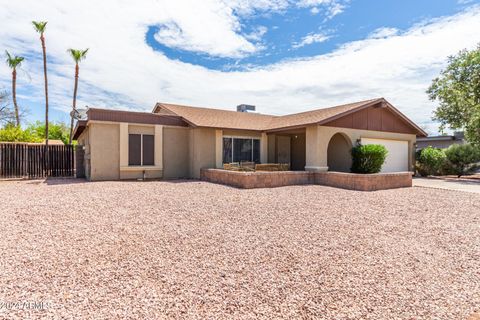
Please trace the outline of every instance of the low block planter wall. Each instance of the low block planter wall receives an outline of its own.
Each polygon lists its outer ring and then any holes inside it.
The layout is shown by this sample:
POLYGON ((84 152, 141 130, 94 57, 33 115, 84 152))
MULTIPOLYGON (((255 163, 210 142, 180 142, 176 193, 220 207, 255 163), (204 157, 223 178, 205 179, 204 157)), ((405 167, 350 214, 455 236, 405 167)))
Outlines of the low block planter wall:
POLYGON ((264 171, 250 172, 242 172, 217 169, 201 169, 201 180, 233 186, 235 187, 248 189, 255 188, 262 188, 277 187, 293 185, 314 184, 314 177, 310 172, 302 171, 284 171, 268 172, 264 171))
POLYGON ((407 187, 412 187, 412 172, 385 173, 371 174, 360 174, 337 172, 315 172, 315 184, 341 188, 353 190, 368 191, 382 190, 389 189, 407 187))
POLYGON ((247 189, 256 188, 267 188, 294 185, 316 184, 352 190, 371 191, 407 187, 412 187, 412 172, 368 174, 360 174, 336 172, 311 172, 305 171, 249 172, 242 172, 217 169, 201 169, 201 180, 216 183, 247 189))

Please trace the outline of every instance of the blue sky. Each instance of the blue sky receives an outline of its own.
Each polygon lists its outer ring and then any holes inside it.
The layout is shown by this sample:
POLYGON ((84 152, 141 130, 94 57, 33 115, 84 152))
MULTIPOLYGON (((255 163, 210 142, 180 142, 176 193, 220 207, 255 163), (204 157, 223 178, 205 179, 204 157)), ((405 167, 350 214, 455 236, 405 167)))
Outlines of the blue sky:
MULTIPOLYGON (((48 20, 47 43, 50 85, 51 120, 67 122, 73 88, 73 64, 66 52, 67 48, 90 48, 88 57, 80 66, 79 106, 91 106, 148 111, 159 101, 232 109, 239 103, 255 104, 260 113, 285 114, 383 96, 408 116, 434 134, 438 126, 430 119, 435 103, 429 101, 425 91, 431 80, 445 65, 446 57, 464 48, 474 48, 480 41, 480 1, 459 0, 423 1, 321 0, 256 0, 205 0, 200 2, 191 0, 162 1, 146 0, 136 3, 107 0, 101 2, 88 0, 78 4, 60 0, 9 2, 0 0, 1 12, 0 48, 27 58, 19 74, 18 97, 20 106, 29 110, 27 121, 44 120, 43 80, 39 40, 30 25, 30 20, 48 20)), ((10 89, 10 71, 3 63, 0 67, 0 88, 10 89)))
POLYGON ((168 46, 161 43, 155 39, 155 35, 163 26, 154 25, 150 26, 146 35, 146 41, 149 46, 165 54, 170 58, 189 63, 201 65, 207 68, 226 71, 269 65, 287 59, 304 58, 329 53, 345 43, 363 39, 372 34, 375 30, 386 27, 404 30, 415 24, 437 17, 458 13, 474 2, 463 3, 453 0, 445 0, 439 1, 429 0, 417 1, 413 0, 397 1, 354 0, 340 2, 344 7, 341 12, 330 18, 328 12, 321 12, 315 13, 317 8, 322 6, 295 7, 278 12, 248 16, 240 20, 243 34, 255 33, 262 26, 265 31, 260 42, 265 48, 259 52, 242 58, 213 56, 206 53, 192 51, 168 46), (294 45, 301 43, 303 37, 318 34, 323 35, 325 40, 299 46, 294 45))

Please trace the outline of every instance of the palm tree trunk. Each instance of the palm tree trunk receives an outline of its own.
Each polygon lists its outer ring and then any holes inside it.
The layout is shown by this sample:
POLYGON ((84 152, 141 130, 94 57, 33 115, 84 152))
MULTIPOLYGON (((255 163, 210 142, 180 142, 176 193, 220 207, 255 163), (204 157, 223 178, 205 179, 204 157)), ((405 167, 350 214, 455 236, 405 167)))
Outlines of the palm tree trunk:
POLYGON ((70 129, 69 144, 73 143, 72 142, 73 129, 74 119, 73 115, 74 115, 76 108, 76 101, 78 85, 79 70, 79 66, 76 62, 75 73, 74 93, 73 98, 72 111, 71 118, 70 129))
POLYGON ((42 32, 40 39, 42 46, 43 55, 44 73, 45 96, 45 157, 44 157, 47 176, 49 175, 49 150, 48 146, 49 142, 49 122, 48 115, 49 111, 48 100, 48 86, 47 69, 46 50, 45 39, 42 32))
POLYGON ((42 45, 43 56, 44 72, 45 97, 45 135, 46 145, 48 148, 49 134, 49 126, 48 113, 49 109, 48 102, 48 84, 47 71, 46 50, 45 39, 42 33, 40 38, 42 45))
POLYGON ((16 126, 18 127, 20 126, 19 113, 16 97, 16 69, 13 69, 12 74, 12 94, 14 105, 15 112, 16 126))

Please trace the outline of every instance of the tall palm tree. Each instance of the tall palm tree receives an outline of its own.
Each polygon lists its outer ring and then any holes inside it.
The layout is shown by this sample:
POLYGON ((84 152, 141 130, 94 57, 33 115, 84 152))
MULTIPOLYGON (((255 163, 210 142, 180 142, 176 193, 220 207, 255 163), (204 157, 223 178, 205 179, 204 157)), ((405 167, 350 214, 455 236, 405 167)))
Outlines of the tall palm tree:
POLYGON ((76 102, 78 85, 79 69, 79 62, 85 59, 88 51, 90 49, 82 50, 72 49, 68 49, 67 51, 71 56, 73 59, 75 63, 75 78, 74 89, 73 100, 71 118, 70 129, 69 144, 73 143, 72 142, 73 126, 74 121, 74 117, 73 116, 76 110, 76 102))
POLYGON ((49 110, 48 101, 48 88, 47 69, 46 50, 44 33, 46 29, 47 21, 32 21, 35 30, 40 34, 40 38, 42 47, 43 55, 44 76, 45 94, 45 143, 48 150, 49 134, 49 129, 48 114, 49 110))
POLYGON ((16 70, 18 66, 19 68, 24 58, 20 56, 13 56, 7 51, 6 50, 6 55, 7 57, 6 62, 8 66, 12 69, 12 94, 15 112, 16 126, 20 126, 19 111, 16 98, 16 77, 17 75, 16 70))

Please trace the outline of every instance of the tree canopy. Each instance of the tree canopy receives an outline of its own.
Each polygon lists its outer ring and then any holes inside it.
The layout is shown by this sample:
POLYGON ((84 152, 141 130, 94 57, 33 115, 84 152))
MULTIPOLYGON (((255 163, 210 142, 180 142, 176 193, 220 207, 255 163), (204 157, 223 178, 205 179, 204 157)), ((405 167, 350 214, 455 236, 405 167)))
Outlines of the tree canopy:
MULTIPOLYGON (((42 142, 45 137, 45 123, 39 121, 30 124, 24 129, 15 126, 11 124, 7 124, 5 127, 0 129, 0 141, 13 142, 42 142)), ((61 140, 67 145, 69 141, 69 131, 66 124, 61 122, 56 123, 49 123, 49 140, 61 140)))
POLYGON ((468 140, 472 143, 476 144, 480 144, 480 43, 476 49, 470 51, 466 50, 462 50, 456 55, 448 58, 448 65, 446 69, 442 70, 440 76, 434 79, 427 92, 432 101, 437 101, 439 105, 434 113, 434 120, 440 121, 441 125, 441 130, 448 126, 452 129, 464 129, 468 140))

